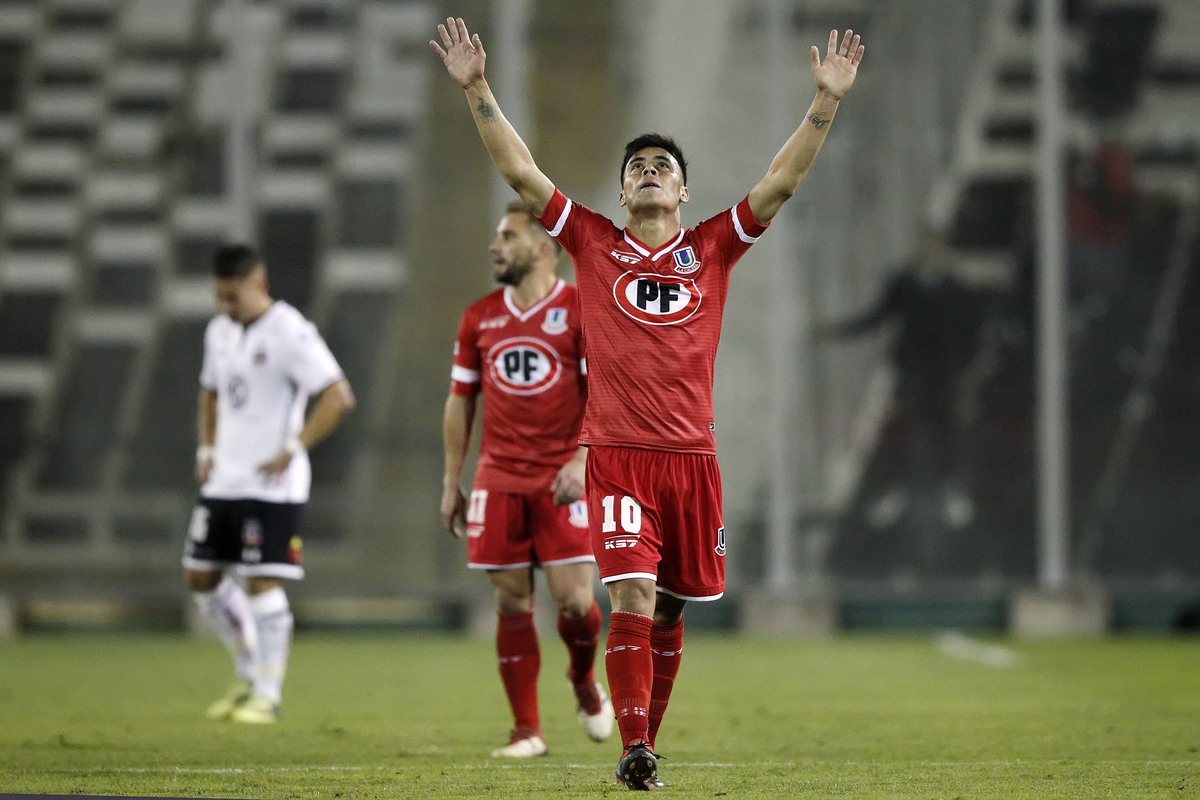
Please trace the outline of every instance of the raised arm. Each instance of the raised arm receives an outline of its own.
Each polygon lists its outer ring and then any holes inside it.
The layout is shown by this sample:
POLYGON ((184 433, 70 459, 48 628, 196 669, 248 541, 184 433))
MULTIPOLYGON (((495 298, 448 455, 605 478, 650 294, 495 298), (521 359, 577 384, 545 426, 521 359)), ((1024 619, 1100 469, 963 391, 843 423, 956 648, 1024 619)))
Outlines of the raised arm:
POLYGON ((538 168, 527 146, 502 113, 484 77, 486 55, 479 34, 469 35, 463 19, 448 18, 445 25, 438 24, 441 45, 431 39, 430 46, 441 58, 448 72, 463 88, 475 122, 484 144, 503 178, 518 194, 523 202, 538 216, 542 214, 553 195, 554 185, 538 168))
POLYGON ((865 49, 860 43, 861 37, 847 30, 839 46, 837 30, 830 33, 825 61, 820 60, 818 48, 814 46, 810 50, 811 71, 818 90, 802 122, 774 158, 766 174, 749 193, 749 206, 756 220, 763 224, 770 222, 782 206, 798 189, 821 148, 841 99, 852 86, 865 49))

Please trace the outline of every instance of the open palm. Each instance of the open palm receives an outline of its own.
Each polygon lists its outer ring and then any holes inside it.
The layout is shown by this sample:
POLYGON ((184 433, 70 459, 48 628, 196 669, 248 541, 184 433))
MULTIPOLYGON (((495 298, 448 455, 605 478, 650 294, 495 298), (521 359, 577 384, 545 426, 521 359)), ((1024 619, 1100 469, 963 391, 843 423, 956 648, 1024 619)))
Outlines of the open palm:
POLYGON ((858 66, 864 56, 865 48, 861 43, 861 37, 847 28, 839 46, 837 30, 831 31, 828 43, 826 58, 822 62, 817 46, 812 46, 810 53, 812 73, 818 89, 829 93, 839 98, 849 91, 855 80, 858 66))
POLYGON ((446 24, 438 24, 438 30, 442 44, 430 39, 430 46, 441 58, 449 74, 464 88, 483 77, 486 55, 478 34, 470 35, 462 18, 447 18, 446 24))

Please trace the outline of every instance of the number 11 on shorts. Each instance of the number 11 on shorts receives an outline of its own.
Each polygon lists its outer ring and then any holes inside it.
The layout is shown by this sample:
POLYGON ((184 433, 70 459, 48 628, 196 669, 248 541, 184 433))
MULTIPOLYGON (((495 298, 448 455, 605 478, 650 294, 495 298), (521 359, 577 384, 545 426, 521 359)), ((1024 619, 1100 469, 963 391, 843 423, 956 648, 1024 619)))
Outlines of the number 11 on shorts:
MULTIPOLYGON (((627 496, 620 496, 620 524, 623 531, 632 534, 640 534, 642 509, 634 498, 627 496)), ((611 533, 617 531, 617 521, 615 516, 616 496, 608 495, 602 498, 601 502, 603 513, 602 533, 611 533)))

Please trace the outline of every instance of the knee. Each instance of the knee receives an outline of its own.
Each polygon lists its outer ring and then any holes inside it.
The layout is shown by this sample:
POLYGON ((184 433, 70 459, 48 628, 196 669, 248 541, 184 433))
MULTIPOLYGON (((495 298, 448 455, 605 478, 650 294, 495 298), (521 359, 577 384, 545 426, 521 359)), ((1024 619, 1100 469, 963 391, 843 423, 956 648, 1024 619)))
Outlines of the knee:
POLYGON ((534 597, 532 593, 517 592, 505 587, 497 587, 495 591, 495 598, 498 612, 505 615, 527 613, 533 611, 534 597))
POLYGON ((190 591, 197 592, 210 592, 214 590, 219 583, 222 577, 221 572, 184 569, 184 576, 185 584, 190 591))
POLYGON ((574 587, 569 591, 558 594, 553 598, 560 614, 568 618, 576 619, 586 616, 595 602, 590 585, 583 587, 574 587))
POLYGON ((260 594, 273 589, 282 587, 282 583, 278 578, 262 577, 249 577, 246 582, 246 587, 247 591, 251 596, 260 594))
POLYGON ((653 616, 655 612, 655 587, 652 581, 636 579, 616 581, 609 585, 610 598, 613 611, 638 614, 644 616, 653 616))

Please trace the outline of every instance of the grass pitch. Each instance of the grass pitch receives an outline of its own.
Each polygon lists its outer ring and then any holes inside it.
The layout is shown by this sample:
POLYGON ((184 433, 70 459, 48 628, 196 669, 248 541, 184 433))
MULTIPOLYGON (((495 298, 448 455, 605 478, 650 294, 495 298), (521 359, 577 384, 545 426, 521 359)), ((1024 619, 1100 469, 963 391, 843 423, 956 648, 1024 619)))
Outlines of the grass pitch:
MULTIPOLYGON (((1200 641, 1182 638, 1114 638, 1101 641, 1017 642, 946 635, 857 635, 819 641, 778 641, 695 633, 688 636, 681 675, 659 741, 668 796, 683 798, 1175 798, 1200 796, 1200 641)), ((0 643, 0 792, 226 798, 602 797, 626 794, 611 778, 620 745, 590 743, 578 729, 565 674, 565 654, 557 640, 543 640, 542 715, 551 755, 528 762, 502 763, 487 757, 491 748, 504 742, 510 723, 489 642, 429 634, 322 634, 298 632, 280 725, 263 728, 206 721, 202 711, 227 687, 231 666, 217 642, 172 635, 41 634, 0 643)))

